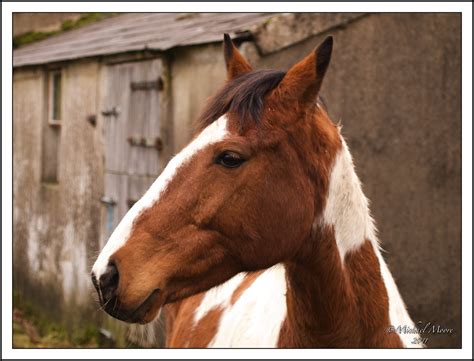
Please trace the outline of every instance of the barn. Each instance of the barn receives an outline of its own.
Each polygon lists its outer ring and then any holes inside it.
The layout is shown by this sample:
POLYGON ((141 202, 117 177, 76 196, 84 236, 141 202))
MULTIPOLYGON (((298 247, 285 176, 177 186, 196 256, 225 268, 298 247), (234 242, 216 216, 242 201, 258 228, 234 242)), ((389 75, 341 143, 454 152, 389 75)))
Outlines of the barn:
MULTIPOLYGON (((461 19, 460 14, 331 13, 132 13, 122 14, 21 47, 14 51, 13 60, 14 240, 13 270, 14 290, 20 299, 32 301, 48 316, 74 328, 93 324, 121 333, 125 328, 98 312, 89 278, 92 262, 119 220, 155 179, 172 156, 191 139, 192 125, 208 97, 222 85, 225 79, 221 39, 224 32, 230 33, 242 52, 256 68, 287 68, 308 53, 327 33, 335 36, 335 51, 322 93, 332 118, 340 121, 377 223, 389 265, 415 322, 436 323, 458 333, 433 335, 429 346, 460 347, 461 157, 460 59, 461 19)), ((145 339, 143 346, 153 346, 153 339, 145 339)))

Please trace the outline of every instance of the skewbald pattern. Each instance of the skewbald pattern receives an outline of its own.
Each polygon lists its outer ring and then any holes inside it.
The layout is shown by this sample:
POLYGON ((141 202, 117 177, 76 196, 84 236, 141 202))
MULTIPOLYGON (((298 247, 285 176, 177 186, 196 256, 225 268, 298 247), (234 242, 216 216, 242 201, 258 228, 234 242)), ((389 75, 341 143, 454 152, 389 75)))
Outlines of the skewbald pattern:
POLYGON ((165 305, 168 347, 417 347, 411 343, 417 334, 401 335, 386 332, 390 325, 414 327, 394 281, 380 253, 374 224, 346 143, 324 109, 314 106, 332 53, 332 37, 328 38, 313 52, 285 73, 277 71, 253 71, 226 34, 223 45, 229 81, 209 103, 198 123, 198 134, 190 144, 172 160, 144 197, 126 215, 102 252, 93 268, 93 275, 100 280, 110 263, 114 264, 120 276, 116 291, 117 309, 106 311, 127 321, 130 313, 140 322, 151 322, 165 305), (223 168, 214 160, 227 151, 242 156, 242 164, 236 169, 223 168))

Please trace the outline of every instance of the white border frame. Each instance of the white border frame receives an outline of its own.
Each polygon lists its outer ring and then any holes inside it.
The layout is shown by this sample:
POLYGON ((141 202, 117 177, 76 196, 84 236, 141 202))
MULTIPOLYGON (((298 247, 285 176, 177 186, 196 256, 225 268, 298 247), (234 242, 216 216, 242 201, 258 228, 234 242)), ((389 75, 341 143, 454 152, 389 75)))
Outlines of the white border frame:
POLYGON ((416 2, 394 3, 243 3, 116 3, 2 3, 2 58, 2 162, 2 289, 2 358, 33 358, 48 359, 89 358, 106 359, 143 358, 147 359, 166 358, 203 358, 207 359, 224 358, 359 358, 367 359, 378 358, 472 358, 472 159, 472 3, 424 3, 416 2), (12 12, 138 12, 181 12, 184 8, 188 12, 265 12, 270 9, 274 12, 340 12, 342 8, 346 12, 462 12, 462 226, 462 329, 463 349, 390 350, 298 349, 257 350, 253 349, 188 350, 182 349, 173 350, 121 349, 80 349, 76 350, 64 349, 55 350, 47 349, 12 349, 12 285, 11 281, 12 259, 12 116, 12 48, 8 46, 12 40, 12 12))

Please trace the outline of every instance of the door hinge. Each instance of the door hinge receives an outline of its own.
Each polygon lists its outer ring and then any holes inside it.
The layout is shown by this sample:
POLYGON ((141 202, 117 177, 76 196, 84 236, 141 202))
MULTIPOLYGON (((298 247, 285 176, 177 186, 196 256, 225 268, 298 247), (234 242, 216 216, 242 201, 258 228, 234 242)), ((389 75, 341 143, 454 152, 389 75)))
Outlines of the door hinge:
POLYGON ((101 196, 100 202, 108 206, 112 206, 116 205, 116 202, 112 197, 104 196, 102 198, 101 196))
POLYGON ((143 90, 155 90, 162 91, 164 87, 164 83, 162 78, 160 77, 159 76, 157 80, 149 81, 142 81, 132 82, 130 83, 130 87, 132 91, 143 90))
POLYGON ((128 143, 132 146, 136 146, 148 148, 154 148, 159 151, 162 151, 163 147, 163 142, 161 138, 159 137, 151 138, 136 136, 129 136, 127 139, 128 143))
POLYGON ((101 113, 103 116, 110 117, 110 116, 117 117, 120 113, 120 108, 115 106, 114 106, 110 109, 106 109, 101 111, 101 113))

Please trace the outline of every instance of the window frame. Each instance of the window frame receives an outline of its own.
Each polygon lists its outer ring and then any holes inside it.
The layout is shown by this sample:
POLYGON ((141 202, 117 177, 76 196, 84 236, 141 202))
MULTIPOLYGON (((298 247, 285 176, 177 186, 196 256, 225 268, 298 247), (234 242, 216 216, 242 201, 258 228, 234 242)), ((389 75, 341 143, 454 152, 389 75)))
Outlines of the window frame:
POLYGON ((61 68, 56 68, 48 70, 48 75, 47 79, 48 83, 48 110, 47 114, 48 118, 48 125, 55 127, 60 127, 62 122, 63 114, 63 82, 63 72, 61 68), (59 90, 59 99, 56 100, 55 85, 55 76, 60 75, 59 90), (55 105, 57 100, 59 100, 59 119, 55 119, 55 105))

